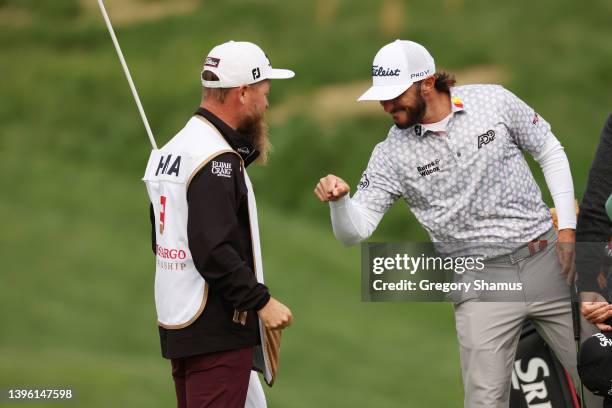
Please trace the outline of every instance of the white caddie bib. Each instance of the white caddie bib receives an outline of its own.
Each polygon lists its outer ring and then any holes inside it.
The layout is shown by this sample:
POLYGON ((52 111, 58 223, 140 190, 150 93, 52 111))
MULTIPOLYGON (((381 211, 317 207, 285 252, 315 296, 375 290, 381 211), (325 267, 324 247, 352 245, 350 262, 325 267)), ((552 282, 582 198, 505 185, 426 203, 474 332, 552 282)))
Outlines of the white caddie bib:
POLYGON ((192 118, 182 130, 168 143, 160 149, 152 151, 143 177, 155 213, 156 229, 156 256, 155 299, 159 325, 169 329, 178 329, 188 326, 196 320, 205 308, 208 287, 201 275, 196 269, 189 248, 187 234, 187 190, 192 177, 213 158, 227 151, 234 152, 224 139, 208 125, 196 118, 192 118))
MULTIPOLYGON (((143 178, 154 210, 156 226, 156 255, 155 300, 158 324, 166 329, 180 329, 188 326, 200 316, 206 304, 208 285, 195 267, 188 243, 187 230, 187 220, 188 212, 187 193, 190 181, 209 161, 223 153, 236 153, 215 127, 203 118, 193 116, 179 133, 160 149, 152 151, 143 178)), ((255 361, 262 370, 267 383, 271 385, 274 381, 280 344, 280 333, 267 331, 259 319, 260 334, 262 346, 255 349, 255 361)), ((240 170, 244 172, 245 180, 248 191, 248 205, 255 271, 258 282, 263 283, 263 269, 255 198, 250 180, 242 164, 240 170)))

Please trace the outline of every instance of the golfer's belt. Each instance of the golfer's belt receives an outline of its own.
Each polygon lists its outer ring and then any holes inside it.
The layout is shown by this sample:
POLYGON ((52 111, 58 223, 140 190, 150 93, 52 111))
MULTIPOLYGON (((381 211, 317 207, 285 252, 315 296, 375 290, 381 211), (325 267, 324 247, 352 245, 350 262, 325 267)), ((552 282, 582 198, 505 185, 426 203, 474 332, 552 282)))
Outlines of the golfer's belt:
POLYGON ((551 229, 537 238, 520 247, 510 254, 499 256, 488 260, 489 262, 504 263, 509 263, 514 264, 522 260, 526 259, 547 248, 548 244, 555 234, 554 229, 551 229))

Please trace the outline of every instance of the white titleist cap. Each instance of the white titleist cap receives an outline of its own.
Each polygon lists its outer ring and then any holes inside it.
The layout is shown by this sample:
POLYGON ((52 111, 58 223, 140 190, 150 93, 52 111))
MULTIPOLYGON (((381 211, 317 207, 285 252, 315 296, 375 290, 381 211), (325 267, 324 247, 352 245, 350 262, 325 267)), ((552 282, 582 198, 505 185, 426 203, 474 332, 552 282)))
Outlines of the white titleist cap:
POLYGON ((202 79, 203 86, 210 88, 231 88, 251 84, 268 79, 284 79, 291 78, 295 75, 293 71, 285 69, 276 69, 272 68, 269 60, 266 55, 260 47, 250 42, 243 42, 229 41, 213 48, 205 59, 202 72, 210 71, 218 76, 219 80, 211 81, 206 81, 202 79))
POLYGON ((397 40, 386 45, 379 50, 374 59, 372 69, 373 86, 358 99, 359 101, 368 100, 377 100, 377 101, 394 99, 401 94, 414 83, 435 74, 435 66, 434 59, 422 45, 411 41, 401 40, 397 40))

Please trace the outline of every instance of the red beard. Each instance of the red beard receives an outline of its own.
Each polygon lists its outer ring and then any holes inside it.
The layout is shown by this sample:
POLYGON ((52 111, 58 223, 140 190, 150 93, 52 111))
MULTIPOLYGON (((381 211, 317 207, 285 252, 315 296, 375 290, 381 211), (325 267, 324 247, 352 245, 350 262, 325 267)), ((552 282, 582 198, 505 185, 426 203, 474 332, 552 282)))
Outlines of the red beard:
POLYGON ((255 163, 266 165, 272 147, 268 135, 268 126, 265 117, 262 113, 255 112, 251 112, 242 120, 237 129, 237 131, 248 139, 259 152, 260 154, 255 163))

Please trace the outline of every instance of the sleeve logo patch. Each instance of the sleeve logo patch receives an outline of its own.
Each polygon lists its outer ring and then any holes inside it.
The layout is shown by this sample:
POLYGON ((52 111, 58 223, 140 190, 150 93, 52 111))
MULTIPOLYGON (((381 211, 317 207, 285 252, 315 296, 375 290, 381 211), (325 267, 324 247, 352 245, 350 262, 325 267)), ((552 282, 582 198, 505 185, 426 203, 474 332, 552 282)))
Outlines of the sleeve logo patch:
POLYGON ((362 189, 361 190, 369 188, 370 182, 367 176, 367 173, 363 173, 362 177, 359 182, 358 185, 358 189, 362 189))
POLYGON ((212 174, 221 177, 231 178, 232 174, 232 167, 231 163, 212 161, 212 166, 211 170, 212 174))

